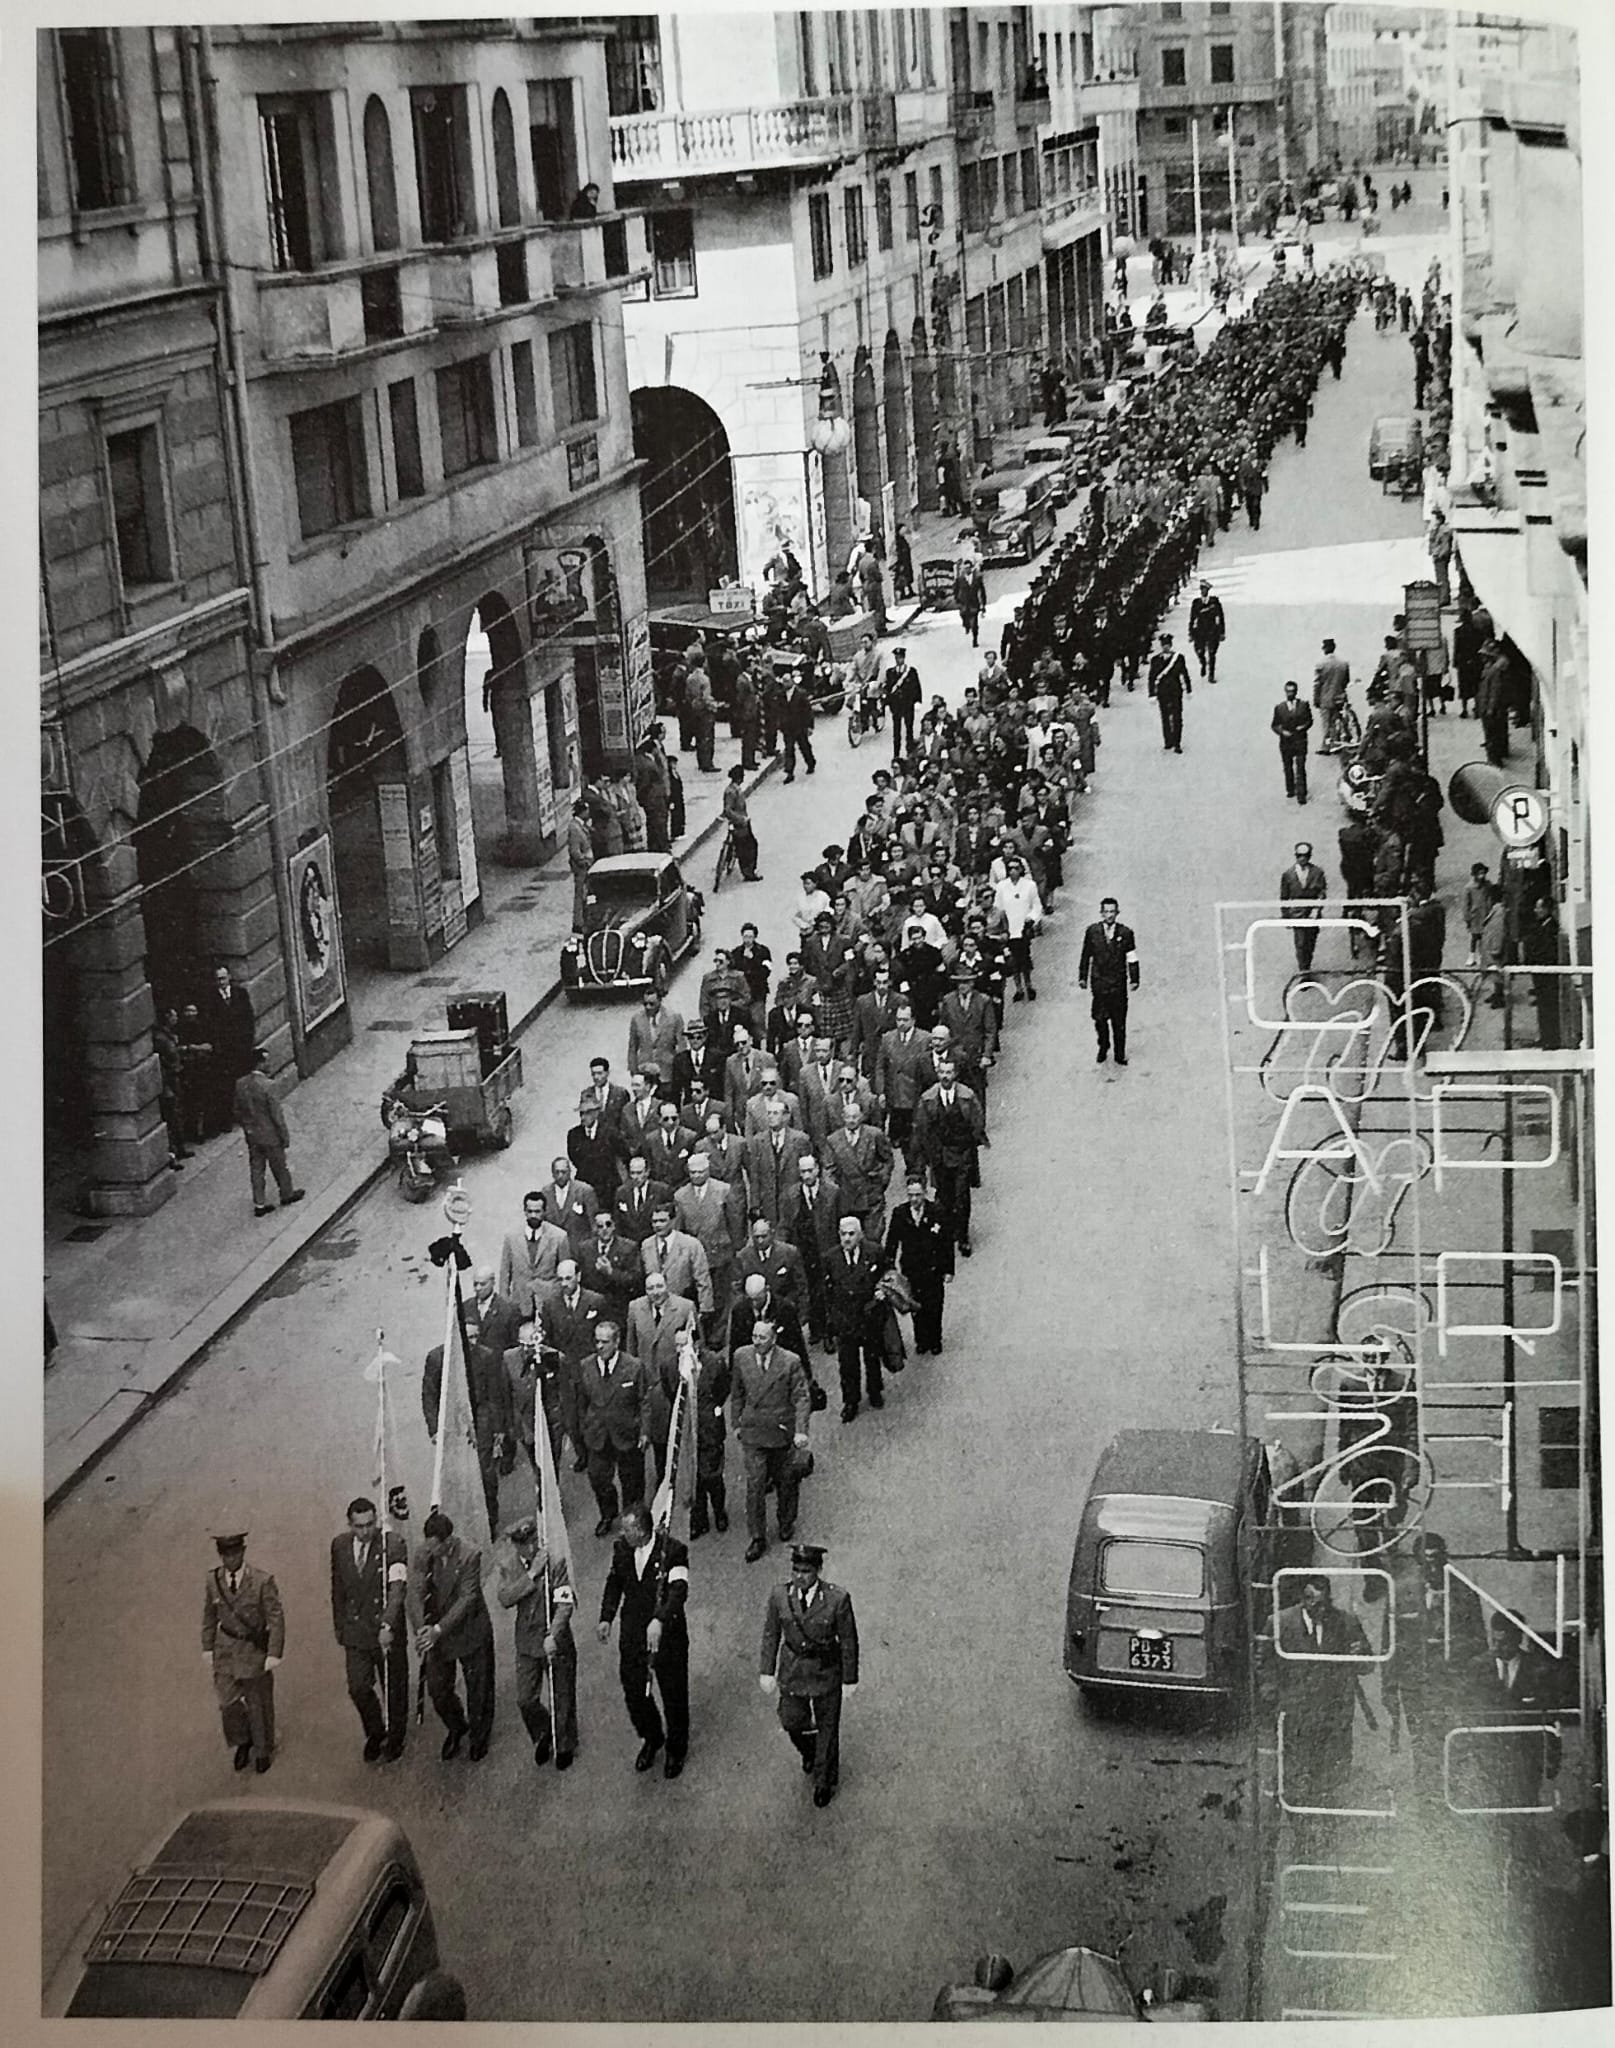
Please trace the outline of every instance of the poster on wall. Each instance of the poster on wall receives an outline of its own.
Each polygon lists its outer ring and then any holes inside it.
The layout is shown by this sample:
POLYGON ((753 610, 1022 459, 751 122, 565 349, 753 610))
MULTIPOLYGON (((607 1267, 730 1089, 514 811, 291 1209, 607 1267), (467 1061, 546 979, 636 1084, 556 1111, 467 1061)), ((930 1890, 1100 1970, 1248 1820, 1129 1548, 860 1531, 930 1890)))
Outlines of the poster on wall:
POLYGON ((470 787, 469 746, 463 744, 449 757, 450 782, 455 822, 459 891, 462 904, 467 910, 481 895, 470 787))
POLYGON ((892 556, 897 527, 896 486, 894 482, 887 481, 881 488, 881 531, 888 562, 892 556))
POLYGON ((626 755, 629 749, 626 690, 621 645, 601 639, 595 643, 597 677, 603 742, 608 755, 626 755))
POLYGON ((784 469, 771 473, 747 474, 740 480, 739 582, 757 591, 765 587, 765 565, 787 546, 807 570, 809 558, 809 527, 806 495, 802 475, 784 469))
POLYGON ((295 982, 300 1024, 305 1035, 341 1008, 346 998, 338 903, 334 889, 329 835, 323 834, 288 857, 288 885, 295 935, 295 982))
POLYGON ((414 938, 418 929, 417 888, 411 822, 411 799, 407 782, 378 782, 375 790, 380 820, 388 922, 392 934, 414 938))
POLYGON ((567 795, 574 810, 583 789, 583 776, 578 705, 575 675, 569 668, 563 676, 561 685, 568 783, 567 795))
POLYGON ((804 568, 808 570, 813 594, 820 597, 828 591, 830 582, 827 563, 826 515, 822 459, 814 452, 804 456, 807 501, 809 508, 808 535, 811 552, 811 563, 804 557, 804 568))
POLYGON ((532 694, 529 702, 539 829, 546 838, 553 838, 557 829, 557 810, 551 770, 547 725, 548 690, 541 687, 532 694))
POLYGON ((529 624, 536 639, 552 636, 559 628, 592 616, 594 609, 593 579, 588 573, 589 563, 587 551, 580 546, 546 547, 528 543, 524 548, 529 624))
POLYGON ((631 744, 637 745, 648 733, 655 716, 655 696, 649 613, 640 612, 627 621, 624 629, 629 733, 631 744))

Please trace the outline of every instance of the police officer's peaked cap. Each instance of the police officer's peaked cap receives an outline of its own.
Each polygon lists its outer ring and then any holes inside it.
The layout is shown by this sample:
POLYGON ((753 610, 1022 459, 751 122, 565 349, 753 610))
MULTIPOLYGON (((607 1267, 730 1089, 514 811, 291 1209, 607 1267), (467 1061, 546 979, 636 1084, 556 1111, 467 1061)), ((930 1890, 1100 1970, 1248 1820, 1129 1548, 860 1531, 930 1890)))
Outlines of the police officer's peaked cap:
POLYGON ((811 1544, 796 1544, 792 1546, 791 1559, 793 1566, 808 1566, 816 1569, 821 1567, 827 1553, 824 1547, 811 1544))

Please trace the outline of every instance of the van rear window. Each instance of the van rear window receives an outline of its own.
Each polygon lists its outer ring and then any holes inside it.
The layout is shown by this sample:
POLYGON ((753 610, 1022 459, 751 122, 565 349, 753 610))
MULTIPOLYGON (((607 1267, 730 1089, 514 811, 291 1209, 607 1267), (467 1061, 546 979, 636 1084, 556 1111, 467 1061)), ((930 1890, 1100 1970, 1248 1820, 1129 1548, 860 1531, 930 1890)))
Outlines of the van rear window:
POLYGON ((1119 1540, 1106 1543, 1101 1560, 1101 1588, 1107 1593, 1195 1598, 1204 1594, 1204 1553, 1192 1545, 1139 1540, 1119 1540))

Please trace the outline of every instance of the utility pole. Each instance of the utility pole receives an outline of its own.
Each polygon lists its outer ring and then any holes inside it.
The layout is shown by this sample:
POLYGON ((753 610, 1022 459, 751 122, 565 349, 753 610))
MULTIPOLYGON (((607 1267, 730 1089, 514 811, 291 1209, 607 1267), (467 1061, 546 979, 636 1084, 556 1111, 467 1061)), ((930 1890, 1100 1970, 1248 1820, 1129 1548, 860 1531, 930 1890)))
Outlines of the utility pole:
POLYGON ((1229 104, 1226 133, 1227 149, 1227 172, 1231 227, 1233 239, 1236 274, 1242 276, 1241 242, 1238 215, 1238 195, 1235 128, 1236 124, 1236 109, 1229 104))
POLYGON ((1195 252, 1194 257, 1194 277, 1200 299, 1204 301, 1207 269, 1202 220, 1202 192, 1199 123, 1198 115, 1191 119, 1195 252))
POLYGON ((1281 187, 1289 183, 1289 110, 1285 58, 1283 0, 1272 0, 1272 22, 1277 93, 1276 102, 1278 157, 1278 174, 1281 187))

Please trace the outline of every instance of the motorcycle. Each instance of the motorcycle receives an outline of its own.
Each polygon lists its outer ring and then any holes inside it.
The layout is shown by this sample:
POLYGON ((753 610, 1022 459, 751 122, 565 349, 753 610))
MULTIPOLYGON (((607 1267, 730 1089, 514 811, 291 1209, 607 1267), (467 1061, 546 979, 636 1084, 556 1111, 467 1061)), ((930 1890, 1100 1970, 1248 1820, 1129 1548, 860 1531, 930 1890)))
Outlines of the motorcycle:
POLYGON ((442 1168, 453 1163, 443 1111, 446 1104, 437 1103, 418 1113, 402 1101, 392 1100, 384 1105, 389 1157, 397 1162, 397 1187, 405 1199, 415 1204, 430 1197, 442 1168))

